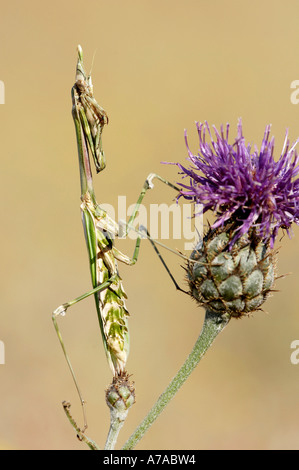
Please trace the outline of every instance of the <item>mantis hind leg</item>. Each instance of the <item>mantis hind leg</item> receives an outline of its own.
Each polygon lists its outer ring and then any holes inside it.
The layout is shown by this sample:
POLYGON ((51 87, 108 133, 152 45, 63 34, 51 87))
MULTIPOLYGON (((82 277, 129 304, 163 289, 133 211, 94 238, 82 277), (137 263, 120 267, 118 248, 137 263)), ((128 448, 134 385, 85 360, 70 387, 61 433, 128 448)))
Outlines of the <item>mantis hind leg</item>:
POLYGON ((182 289, 177 282, 174 277, 167 265, 165 261, 157 247, 156 244, 155 240, 152 239, 149 232, 148 231, 145 226, 140 226, 139 230, 145 232, 155 252, 159 258, 175 287, 178 291, 188 294, 188 292, 182 289))
POLYGON ((145 233, 147 238, 150 242, 172 281, 178 291, 180 291, 184 293, 188 293, 180 287, 175 279, 158 249, 156 245, 160 245, 167 249, 184 258, 184 259, 188 259, 188 258, 171 249, 165 245, 152 238, 146 227, 142 226, 139 227, 139 230, 136 230, 132 225, 137 216, 140 206, 148 190, 154 188, 153 180, 156 179, 171 188, 178 192, 181 190, 179 188, 162 177, 155 173, 150 173, 146 179, 144 183, 141 191, 131 216, 130 217, 128 223, 124 224, 125 228, 123 231, 124 235, 127 236, 130 230, 134 230, 140 235, 137 239, 134 254, 132 258, 128 258, 117 250, 115 253, 115 257, 119 260, 128 264, 135 264, 137 260, 138 256, 140 243, 141 239, 141 232, 145 233))
POLYGON ((76 378, 71 362, 67 353, 61 333, 58 325, 57 318, 65 315, 68 308, 83 300, 88 297, 109 287, 114 281, 114 277, 112 277, 100 285, 88 292, 83 294, 71 301, 65 303, 59 306, 52 314, 52 319, 56 333, 62 348, 63 352, 74 382, 80 401, 82 409, 84 425, 83 423, 83 429, 79 430, 82 435, 87 427, 87 423, 85 407, 85 400, 84 400, 76 378))
MULTIPOLYGON (((176 288, 179 291, 188 294, 188 292, 182 289, 177 282, 171 272, 156 245, 160 244, 167 249, 184 258, 184 260, 188 258, 184 256, 166 246, 153 239, 150 235, 148 231, 145 226, 140 226, 138 233, 142 234, 143 231, 146 235, 146 237, 150 242, 155 252, 159 258, 176 288)), ((133 256, 131 258, 124 254, 113 245, 113 253, 116 259, 128 265, 133 265, 137 262, 141 239, 140 235, 137 239, 133 256)))

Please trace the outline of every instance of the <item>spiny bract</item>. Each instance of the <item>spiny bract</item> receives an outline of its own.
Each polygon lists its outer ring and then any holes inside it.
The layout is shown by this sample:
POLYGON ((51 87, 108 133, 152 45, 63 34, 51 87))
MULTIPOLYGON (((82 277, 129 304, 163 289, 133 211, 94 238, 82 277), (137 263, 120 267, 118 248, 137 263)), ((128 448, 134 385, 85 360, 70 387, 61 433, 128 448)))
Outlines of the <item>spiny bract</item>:
POLYGON ((253 229, 241 237, 230 247, 231 238, 234 233, 233 224, 227 224, 223 229, 210 229, 204 239, 196 247, 192 253, 188 264, 187 273, 190 291, 190 295, 202 306, 220 314, 228 313, 232 316, 239 317, 246 315, 260 308, 270 293, 275 279, 275 252, 269 248, 269 243, 263 242, 260 238, 255 236, 253 229))

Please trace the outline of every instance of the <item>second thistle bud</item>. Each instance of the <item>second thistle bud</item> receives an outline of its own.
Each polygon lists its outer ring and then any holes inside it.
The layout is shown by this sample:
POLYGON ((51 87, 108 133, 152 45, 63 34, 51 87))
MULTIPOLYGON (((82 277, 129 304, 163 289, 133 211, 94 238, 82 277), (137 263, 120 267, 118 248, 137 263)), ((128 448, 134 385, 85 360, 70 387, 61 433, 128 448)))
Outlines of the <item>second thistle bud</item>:
POLYGON ((234 232, 232 223, 220 229, 210 229, 201 244, 197 246, 191 255, 187 271, 191 296, 201 305, 216 313, 222 314, 227 312, 234 317, 241 317, 260 308, 270 293, 274 282, 275 259, 273 250, 270 249, 269 244, 257 237, 253 229, 239 238, 233 243, 234 232))
POLYGON ((122 373, 115 375, 112 382, 106 391, 106 402, 110 410, 110 427, 106 443, 105 449, 114 449, 119 432, 122 427, 127 416, 129 409, 135 402, 135 390, 132 382, 129 381, 129 376, 126 371, 122 372, 122 373))
POLYGON ((135 389, 133 383, 129 381, 129 375, 125 372, 121 374, 114 377, 112 382, 106 391, 106 402, 111 411, 113 410, 117 413, 126 413, 129 409, 135 402, 135 389))

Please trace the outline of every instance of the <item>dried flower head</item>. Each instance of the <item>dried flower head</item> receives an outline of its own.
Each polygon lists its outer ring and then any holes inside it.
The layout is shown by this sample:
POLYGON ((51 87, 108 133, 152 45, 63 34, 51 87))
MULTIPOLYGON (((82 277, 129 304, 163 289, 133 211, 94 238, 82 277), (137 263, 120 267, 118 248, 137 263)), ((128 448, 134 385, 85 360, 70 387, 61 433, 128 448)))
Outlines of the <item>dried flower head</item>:
POLYGON ((179 163, 176 164, 182 171, 184 177, 190 177, 190 185, 182 184, 181 196, 203 205, 203 211, 213 210, 216 215, 216 221, 212 228, 223 226, 228 220, 234 219, 238 226, 235 235, 235 240, 250 230, 253 226, 257 235, 264 240, 270 239, 272 248, 280 226, 286 230, 290 237, 290 230, 292 222, 299 223, 299 179, 295 179, 299 171, 298 162, 298 155, 295 147, 299 139, 290 146, 287 130, 282 152, 278 161, 274 161, 274 137, 270 138, 270 124, 266 127, 260 150, 246 143, 242 131, 241 118, 238 123, 237 137, 232 145, 228 143, 229 125, 225 129, 221 126, 220 134, 214 125, 215 136, 214 140, 207 122, 203 124, 196 123, 199 137, 199 155, 193 155, 188 145, 186 131, 185 138, 189 156, 188 160, 193 164, 189 169, 179 163), (210 136, 211 143, 206 142, 206 133, 210 136))

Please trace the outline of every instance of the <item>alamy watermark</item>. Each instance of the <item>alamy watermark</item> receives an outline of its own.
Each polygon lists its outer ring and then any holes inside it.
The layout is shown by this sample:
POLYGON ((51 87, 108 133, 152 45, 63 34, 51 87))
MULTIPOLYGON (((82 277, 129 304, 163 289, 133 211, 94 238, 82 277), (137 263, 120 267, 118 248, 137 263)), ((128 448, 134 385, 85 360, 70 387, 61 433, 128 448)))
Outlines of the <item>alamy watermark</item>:
POLYGON ((119 238, 125 238, 126 229, 128 228, 128 238, 132 239, 136 239, 140 233, 138 233, 138 227, 142 226, 146 228, 153 239, 167 240, 172 239, 184 239, 184 250, 192 250, 202 237, 203 233, 203 226, 202 205, 198 204, 194 206, 191 203, 181 204, 174 203, 170 205, 164 203, 158 204, 140 205, 136 219, 134 220, 133 227, 127 227, 126 223, 134 210, 135 204, 132 204, 127 208, 126 196, 118 196, 118 205, 117 210, 110 204, 101 204, 101 208, 104 209, 113 220, 118 220, 122 229, 119 238))
POLYGON ((299 103, 299 80, 293 80, 290 85, 290 88, 295 90, 291 93, 290 98, 291 103, 296 105, 297 104, 299 103))
POLYGON ((4 342, 0 340, 0 365, 6 364, 5 363, 5 347, 4 342))
POLYGON ((1 79, 0 81, 0 104, 5 104, 5 86, 3 81, 1 79))
POLYGON ((291 363, 295 365, 299 364, 299 340, 293 340, 290 346, 292 350, 293 349, 295 350, 291 353, 290 358, 291 363))

